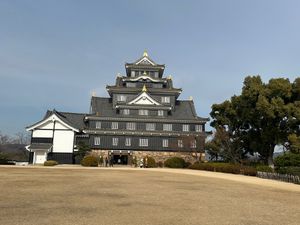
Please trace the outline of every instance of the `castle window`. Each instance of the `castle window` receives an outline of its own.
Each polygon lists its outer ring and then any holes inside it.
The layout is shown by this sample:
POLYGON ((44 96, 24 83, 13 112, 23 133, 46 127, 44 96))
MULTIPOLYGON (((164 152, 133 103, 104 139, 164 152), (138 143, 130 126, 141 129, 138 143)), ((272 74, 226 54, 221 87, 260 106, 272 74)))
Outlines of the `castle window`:
POLYGON ((155 124, 153 123, 146 123, 146 130, 149 131, 154 131, 155 129, 155 124))
POLYGON ((153 86, 153 88, 162 88, 162 84, 156 83, 154 83, 153 86))
POLYGON ((142 109, 139 110, 139 115, 148 115, 148 110, 142 109))
POLYGON ((136 130, 136 123, 131 122, 127 122, 129 123, 126 123, 126 129, 129 130, 136 130))
POLYGON ((170 103, 170 97, 168 96, 164 96, 162 97, 161 98, 161 102, 164 103, 170 103))
POLYGON ((155 72, 154 75, 155 78, 158 78, 159 74, 158 72, 155 72))
POLYGON ((139 146, 143 147, 147 147, 148 145, 148 139, 140 138, 139 141, 139 146))
POLYGON ((100 137, 94 137, 94 145, 100 145, 100 137))
POLYGON ((131 77, 135 77, 135 71, 131 71, 131 77))
POLYGON ((179 148, 183 148, 183 140, 179 139, 181 140, 178 140, 178 146, 179 148))
POLYGON ((162 110, 158 110, 158 116, 164 116, 164 111, 162 110))
POLYGON ((182 129, 184 132, 188 132, 189 130, 189 125, 187 124, 183 124, 182 129))
POLYGON ((112 144, 113 146, 117 146, 118 144, 119 139, 117 138, 112 138, 112 144))
POLYGON ((131 146, 131 138, 126 138, 125 141, 125 146, 131 146))
POLYGON ((112 122, 111 127, 111 129, 118 129, 118 122, 112 122))
POLYGON ((128 109, 124 109, 123 111, 123 115, 129 115, 130 114, 130 110, 128 109))
POLYGON ((126 87, 136 87, 136 83, 134 83, 128 82, 127 84, 126 82, 126 87))
POLYGON ((202 125, 195 125, 195 131, 198 132, 202 132, 202 125))
POLYGON ((168 147, 168 139, 163 139, 162 146, 164 147, 168 147))
POLYGON ((101 121, 96 121, 96 126, 95 124, 96 129, 101 129, 101 121))
POLYGON ((172 131, 172 124, 163 124, 163 130, 166 131, 172 131))
POLYGON ((191 148, 196 148, 197 142, 196 144, 196 140, 192 140, 191 143, 191 148))
POLYGON ((126 100, 126 96, 124 95, 117 95, 117 101, 121 102, 125 102, 126 100))

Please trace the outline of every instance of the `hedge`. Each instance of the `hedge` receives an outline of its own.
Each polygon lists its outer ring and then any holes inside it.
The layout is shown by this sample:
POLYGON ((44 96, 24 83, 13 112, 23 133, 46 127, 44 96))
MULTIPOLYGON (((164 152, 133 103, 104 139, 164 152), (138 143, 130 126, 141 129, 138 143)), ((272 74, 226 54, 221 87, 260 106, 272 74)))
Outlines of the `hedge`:
POLYGON ((89 167, 97 167, 98 165, 98 161, 97 157, 90 155, 89 156, 85 156, 81 161, 80 163, 82 166, 89 167))
POLYGON ((44 162, 44 166, 53 166, 58 165, 58 162, 54 160, 49 160, 44 162))
POLYGON ((179 157, 173 157, 168 159, 164 162, 164 166, 166 167, 173 168, 185 168, 186 162, 184 161, 185 160, 179 157))
POLYGON ((144 165, 145 167, 149 168, 153 168, 157 167, 157 165, 155 159, 152 157, 148 157, 150 156, 146 157, 143 159, 144 165), (147 164, 146 162, 147 160, 147 164))
POLYGON ((246 166, 242 166, 237 164, 221 163, 202 163, 197 162, 187 168, 191 169, 202 170, 210 171, 227 173, 238 174, 242 174, 252 176, 256 176, 257 172, 257 171, 254 167, 246 166))

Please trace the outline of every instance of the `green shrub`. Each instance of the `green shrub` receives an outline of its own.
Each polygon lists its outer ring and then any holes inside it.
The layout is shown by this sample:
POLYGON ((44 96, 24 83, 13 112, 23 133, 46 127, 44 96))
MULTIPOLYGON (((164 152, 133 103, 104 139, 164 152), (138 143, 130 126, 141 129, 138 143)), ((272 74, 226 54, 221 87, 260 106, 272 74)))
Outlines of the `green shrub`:
POLYGON ((264 172, 274 172, 273 168, 270 167, 266 165, 257 165, 256 168, 257 171, 264 172))
POLYGON ((142 160, 144 160, 144 166, 148 168, 153 168, 157 167, 155 160, 153 157, 148 157, 150 156, 146 157, 142 160))
POLYGON ((215 171, 215 169, 212 165, 211 163, 207 163, 197 162, 193 164, 188 167, 190 169, 202 170, 211 171, 215 171))
POLYGON ((191 162, 187 161, 186 160, 184 167, 185 168, 187 168, 192 165, 191 162))
POLYGON ((158 167, 162 168, 164 164, 162 161, 160 161, 157 163, 158 167))
POLYGON ((7 164, 8 162, 8 158, 7 154, 0 152, 0 164, 7 164))
POLYGON ((277 168, 276 171, 277 172, 281 174, 288 174, 296 176, 300 176, 300 167, 279 167, 281 168, 277 168))
POLYGON ((276 168, 285 167, 299 167, 300 165, 300 154, 296 154, 288 152, 275 158, 274 160, 274 164, 276 168))
POLYGON ((44 166, 53 166, 58 165, 58 162, 54 160, 49 160, 44 162, 44 166))
POLYGON ((241 172, 242 174, 250 176, 255 176, 257 175, 257 171, 255 167, 245 166, 246 167, 242 167, 241 172))
POLYGON ((237 164, 221 163, 202 163, 197 162, 187 168, 191 169, 202 170, 227 173, 237 174, 241 174, 253 176, 256 176, 257 172, 255 168, 253 167, 245 166, 243 167, 237 164))
POLYGON ((168 159, 164 162, 164 166, 166 167, 173 168, 183 168, 185 167, 185 163, 184 159, 183 159, 179 157, 173 157, 168 159))
POLYGON ((82 166, 91 167, 97 167, 98 165, 98 161, 96 157, 91 155, 87 156, 86 156, 80 161, 82 162, 80 162, 82 166))

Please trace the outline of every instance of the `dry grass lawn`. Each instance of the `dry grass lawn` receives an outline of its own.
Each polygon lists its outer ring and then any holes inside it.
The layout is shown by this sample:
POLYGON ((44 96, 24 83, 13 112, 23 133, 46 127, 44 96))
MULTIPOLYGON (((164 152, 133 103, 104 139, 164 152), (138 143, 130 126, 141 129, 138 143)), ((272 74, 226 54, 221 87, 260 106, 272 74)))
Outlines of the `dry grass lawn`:
MULTIPOLYGON (((207 225, 289 225, 300 225, 300 192, 297 185, 293 188, 281 188, 286 184, 280 183, 280 188, 248 182, 239 182, 236 175, 231 175, 234 179, 222 179, 217 177, 199 176, 159 170, 146 169, 103 169, 99 168, 93 169, 69 168, 0 167, 0 225, 7 225, 62 225, 66 224, 79 225, 97 224, 102 225, 154 225, 158 224, 167 225, 207 225)), ((201 174, 201 170, 192 172, 201 174)))

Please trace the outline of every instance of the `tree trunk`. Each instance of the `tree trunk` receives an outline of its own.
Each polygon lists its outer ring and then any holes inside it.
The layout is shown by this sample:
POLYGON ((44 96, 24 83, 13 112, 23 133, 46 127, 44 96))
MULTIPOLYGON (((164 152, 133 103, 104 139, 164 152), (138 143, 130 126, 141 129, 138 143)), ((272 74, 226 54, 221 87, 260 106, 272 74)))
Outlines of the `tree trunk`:
POLYGON ((275 145, 270 145, 269 153, 267 158, 267 162, 270 167, 273 168, 274 168, 273 156, 275 145))

